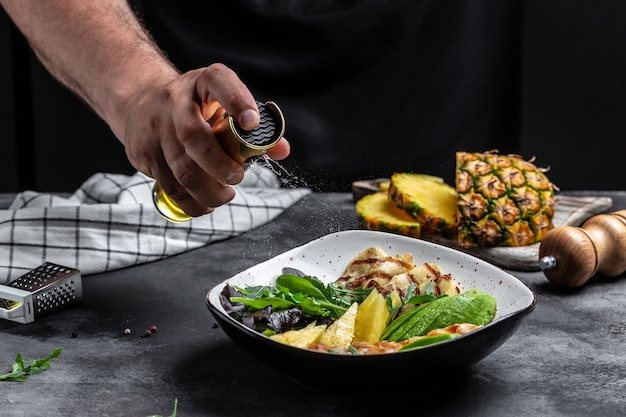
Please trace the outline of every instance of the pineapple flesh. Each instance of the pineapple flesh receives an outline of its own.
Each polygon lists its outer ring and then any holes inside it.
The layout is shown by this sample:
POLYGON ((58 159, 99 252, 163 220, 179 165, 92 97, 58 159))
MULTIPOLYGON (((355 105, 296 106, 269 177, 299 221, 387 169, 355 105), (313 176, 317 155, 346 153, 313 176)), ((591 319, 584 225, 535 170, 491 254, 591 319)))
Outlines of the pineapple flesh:
POLYGON ((382 231, 419 238, 421 234, 419 222, 405 211, 397 206, 389 199, 387 191, 382 191, 366 195, 359 199, 356 204, 357 217, 366 229, 382 231))
POLYGON ((357 314, 360 308, 358 303, 354 302, 339 319, 330 324, 319 339, 319 343, 323 344, 330 347, 342 347, 347 348, 351 343, 355 334, 355 330, 357 314))
POLYGON ((394 173, 391 178, 388 193, 391 200, 400 208, 404 209, 416 220, 421 224, 421 234, 425 237, 441 236, 451 238, 456 237, 457 227, 457 216, 456 212, 457 194, 455 189, 439 177, 424 174, 406 173, 394 173))
POLYGON ((554 215, 555 199, 554 195, 555 187, 549 180, 542 169, 516 155, 501 155, 496 151, 481 153, 456 152, 456 172, 455 187, 457 192, 458 234, 458 244, 464 247, 525 246, 541 241, 545 234, 554 227, 552 221, 554 215))
POLYGON ((354 340, 363 342, 374 343, 379 341, 386 327, 390 316, 390 312, 388 308, 384 297, 374 287, 372 291, 359 307, 356 316, 354 332, 354 340))

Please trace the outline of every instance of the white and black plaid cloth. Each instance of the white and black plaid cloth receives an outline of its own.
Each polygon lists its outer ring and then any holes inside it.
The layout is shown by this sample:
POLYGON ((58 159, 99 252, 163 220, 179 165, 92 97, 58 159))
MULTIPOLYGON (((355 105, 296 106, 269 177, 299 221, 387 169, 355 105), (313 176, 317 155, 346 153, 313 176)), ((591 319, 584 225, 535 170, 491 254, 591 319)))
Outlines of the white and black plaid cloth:
POLYGON ((244 181, 236 187, 236 197, 226 205, 219 207, 212 213, 184 223, 167 222, 158 212, 152 203, 152 187, 155 181, 140 173, 130 176, 118 174, 100 173, 94 175, 72 194, 66 197, 27 191, 18 194, 8 210, 0 210, 0 284, 7 283, 47 261, 78 269, 85 275, 102 272, 158 260, 241 234, 270 221, 311 191, 307 188, 282 188, 274 173, 268 168, 254 165, 246 173, 244 181))

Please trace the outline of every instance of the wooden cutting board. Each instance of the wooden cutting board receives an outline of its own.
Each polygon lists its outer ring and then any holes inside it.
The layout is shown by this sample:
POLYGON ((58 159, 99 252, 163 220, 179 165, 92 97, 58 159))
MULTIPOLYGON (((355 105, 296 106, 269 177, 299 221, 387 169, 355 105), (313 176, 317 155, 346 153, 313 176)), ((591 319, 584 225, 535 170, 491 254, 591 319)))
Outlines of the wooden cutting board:
MULTIPOLYGON (((460 247, 456 241, 442 238, 428 239, 480 258, 506 269, 525 271, 539 271, 538 256, 540 243, 522 247, 467 248, 460 247)), ((571 196, 557 194, 553 223, 555 227, 562 226, 580 226, 590 217, 596 214, 604 213, 612 207, 612 199, 608 197, 601 197, 595 196, 591 197, 571 196)), ((355 200, 368 193, 377 191, 378 186, 383 179, 366 181, 358 181, 353 184, 353 192, 355 200)))

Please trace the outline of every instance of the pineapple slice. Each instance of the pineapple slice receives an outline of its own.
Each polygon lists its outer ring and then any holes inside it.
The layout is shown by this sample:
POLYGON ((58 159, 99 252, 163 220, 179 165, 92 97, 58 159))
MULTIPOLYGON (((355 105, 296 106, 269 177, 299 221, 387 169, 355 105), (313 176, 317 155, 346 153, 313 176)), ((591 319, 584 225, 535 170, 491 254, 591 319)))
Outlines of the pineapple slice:
POLYGON ((386 304, 385 298, 374 288, 362 303, 360 304, 357 312, 353 340, 362 342, 377 343, 382 335, 387 325, 390 314, 386 304))
POLYGON ((399 293, 397 289, 394 289, 389 295, 389 296, 391 300, 391 304, 392 308, 394 308, 401 304, 402 301, 399 293))
POLYGON ((459 219, 458 242, 462 247, 524 246, 539 242, 553 226, 552 221, 555 203, 554 192, 556 188, 549 180, 542 169, 516 155, 500 155, 496 150, 484 153, 456 152, 456 189, 458 196, 457 206, 459 219))
POLYGON ((421 234, 426 237, 439 236, 450 238, 456 236, 457 226, 457 194, 455 188, 445 183, 442 178, 425 174, 403 173, 394 173, 391 178, 388 193, 390 198, 399 207, 405 210, 421 224, 421 234))
POLYGON ((404 210, 396 206, 388 197, 388 193, 382 191, 363 196, 356 204, 356 209, 358 218, 366 229, 373 230, 383 231, 420 238, 420 224, 404 210))
POLYGON ((359 304, 355 302, 346 310, 342 316, 331 324, 324 332, 319 340, 320 343, 330 347, 342 347, 347 348, 352 342, 355 330, 355 323, 359 304))
POLYGON ((324 325, 318 325, 314 322, 301 329, 288 331, 270 336, 270 338, 276 341, 300 348, 306 349, 319 341, 328 326, 324 325))

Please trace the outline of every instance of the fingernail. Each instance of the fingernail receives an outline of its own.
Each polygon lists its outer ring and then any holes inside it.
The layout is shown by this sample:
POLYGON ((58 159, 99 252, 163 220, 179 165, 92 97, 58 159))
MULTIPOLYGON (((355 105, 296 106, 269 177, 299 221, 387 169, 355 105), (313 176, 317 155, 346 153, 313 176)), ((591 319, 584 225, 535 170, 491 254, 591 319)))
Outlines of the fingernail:
POLYGON ((242 128, 249 130, 255 128, 259 121, 259 115, 255 110, 251 109, 247 109, 242 113, 240 123, 242 128))

